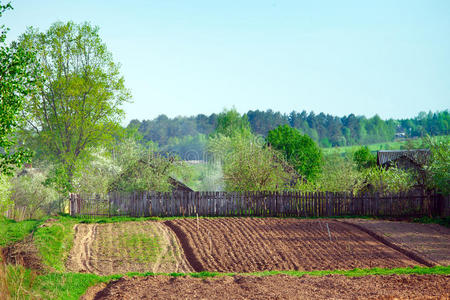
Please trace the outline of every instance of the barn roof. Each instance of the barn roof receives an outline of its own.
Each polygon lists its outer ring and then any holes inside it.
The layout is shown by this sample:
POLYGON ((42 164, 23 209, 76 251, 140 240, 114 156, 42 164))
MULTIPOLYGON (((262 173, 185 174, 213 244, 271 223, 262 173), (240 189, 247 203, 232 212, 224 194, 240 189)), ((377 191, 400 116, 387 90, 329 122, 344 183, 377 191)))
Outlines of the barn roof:
POLYGON ((427 162, 430 155, 431 154, 429 149, 415 149, 413 150, 381 150, 377 152, 377 164, 382 166, 390 162, 396 161, 401 158, 407 158, 416 164, 422 166, 427 162))

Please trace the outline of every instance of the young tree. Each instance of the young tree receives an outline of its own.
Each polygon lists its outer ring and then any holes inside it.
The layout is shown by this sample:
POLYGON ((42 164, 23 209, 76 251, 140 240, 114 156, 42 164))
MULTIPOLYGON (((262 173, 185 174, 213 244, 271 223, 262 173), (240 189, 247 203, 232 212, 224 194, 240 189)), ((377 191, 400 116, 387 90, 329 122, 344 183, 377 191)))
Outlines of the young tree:
POLYGON ((283 159, 277 152, 268 147, 262 147, 259 144, 243 138, 239 138, 239 140, 233 142, 233 151, 228 155, 224 161, 223 168, 225 187, 226 191, 268 191, 283 190, 289 188, 288 184, 291 176, 285 171, 281 162, 283 159))
POLYGON ((325 156, 322 171, 316 182, 316 185, 319 191, 342 192, 355 192, 359 190, 363 182, 362 173, 358 171, 355 163, 350 155, 348 154, 344 156, 334 150, 333 152, 325 156))
POLYGON ((321 170, 322 156, 322 152, 315 142, 307 135, 303 135, 297 130, 287 125, 283 125, 269 132, 267 137, 267 141, 273 148, 282 152, 288 162, 292 164, 298 173, 309 180, 317 178, 321 170))
POLYGON ((372 168, 376 166, 377 162, 377 160, 375 156, 370 151, 367 146, 363 146, 353 153, 353 159, 356 164, 359 171, 361 171, 368 168, 372 168))
POLYGON ((433 140, 428 135, 425 139, 425 143, 427 144, 430 149, 431 153, 431 158, 425 167, 426 179, 426 183, 429 188, 435 189, 441 193, 445 195, 450 195, 450 138, 447 136, 440 139, 433 140))
MULTIPOLYGON (((7 29, 3 26, 0 26, 0 174, 11 175, 14 167, 19 167, 31 158, 31 151, 20 147, 15 147, 16 143, 15 131, 20 122, 19 114, 22 109, 25 98, 30 95, 35 86, 39 68, 33 66, 35 59, 33 52, 27 50, 21 47, 13 46, 9 47, 5 43, 7 29)), ((0 17, 7 10, 12 8, 10 4, 4 5, 0 4, 0 17)))
POLYGON ((99 36, 99 28, 86 23, 81 24, 56 22, 44 34, 33 28, 29 28, 19 39, 21 46, 35 52, 43 69, 44 75, 39 91, 26 103, 25 116, 29 126, 46 145, 50 156, 63 167, 69 182, 72 183, 78 163, 91 147, 95 147, 111 139, 113 134, 119 125, 119 121, 124 113, 120 106, 131 97, 124 85, 124 80, 119 71, 119 65, 113 61, 112 56, 99 36))
MULTIPOLYGON (((374 191, 381 192, 406 192, 412 188, 415 182, 414 177, 411 173, 401 169, 392 167, 388 169, 383 168, 376 166, 375 167, 364 169, 362 173, 364 178, 365 183, 369 185, 374 191)), ((360 189, 364 190, 364 186, 360 189)))

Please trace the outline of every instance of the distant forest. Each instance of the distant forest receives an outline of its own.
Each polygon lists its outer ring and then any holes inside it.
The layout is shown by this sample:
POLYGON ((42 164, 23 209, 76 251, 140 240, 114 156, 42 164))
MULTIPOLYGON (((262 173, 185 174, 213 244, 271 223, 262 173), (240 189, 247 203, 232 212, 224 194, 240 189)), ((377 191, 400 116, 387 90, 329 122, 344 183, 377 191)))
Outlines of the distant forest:
MULTIPOLYGON (((432 136, 449 134, 450 115, 448 110, 432 113, 421 112, 413 118, 394 120, 396 119, 383 120, 377 115, 371 118, 352 114, 342 117, 321 113, 319 114, 294 111, 288 114, 284 114, 270 110, 265 111, 251 110, 245 114, 254 133, 265 137, 269 131, 281 125, 287 124, 310 136, 322 147, 361 145, 392 141, 397 138, 409 138, 420 137, 428 134, 432 136)), ((152 120, 132 120, 128 126, 136 128, 146 142, 152 141, 158 144, 162 150, 184 153, 191 150, 195 151, 200 150, 206 141, 206 137, 213 132, 216 126, 218 114, 205 115, 200 113, 198 116, 169 118, 163 114, 152 120)))

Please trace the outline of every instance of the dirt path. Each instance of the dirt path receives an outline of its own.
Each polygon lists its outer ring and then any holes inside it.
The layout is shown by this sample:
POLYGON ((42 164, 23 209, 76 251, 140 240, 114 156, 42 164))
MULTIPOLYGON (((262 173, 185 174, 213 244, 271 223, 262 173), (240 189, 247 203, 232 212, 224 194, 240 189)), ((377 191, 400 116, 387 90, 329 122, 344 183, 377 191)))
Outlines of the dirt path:
POLYGON ((356 225, 372 232, 376 235, 397 247, 404 249, 423 258, 432 265, 450 265, 450 229, 436 224, 427 224, 404 222, 380 220, 354 219, 346 219, 344 222, 356 225))
POLYGON ((382 243, 368 234, 350 225, 330 220, 309 220, 266 218, 218 218, 216 219, 179 219, 165 222, 177 235, 188 259, 195 271, 242 272, 249 272, 271 270, 326 270, 381 267, 385 268, 408 267, 423 264, 382 243))
POLYGON ((93 273, 101 275, 121 274, 129 272, 162 272, 166 273, 177 272, 189 272, 193 271, 183 254, 179 243, 175 235, 163 223, 147 221, 143 222, 131 222, 100 224, 76 224, 74 243, 66 267, 68 271, 93 273))
POLYGON ((74 236, 73 246, 70 252, 68 261, 66 267, 69 271, 78 272, 82 272, 95 273, 95 270, 91 263, 92 244, 93 244, 95 237, 95 232, 98 225, 96 224, 76 224, 74 228, 75 235, 74 236))
POLYGON ((320 277, 312 276, 297 277, 284 275, 275 275, 262 277, 252 276, 228 276, 205 279, 188 277, 150 276, 149 277, 123 278, 107 285, 107 287, 99 292, 93 293, 85 299, 217 299, 450 299, 450 276, 434 275, 401 275, 379 276, 349 277, 341 275, 332 275, 320 277))

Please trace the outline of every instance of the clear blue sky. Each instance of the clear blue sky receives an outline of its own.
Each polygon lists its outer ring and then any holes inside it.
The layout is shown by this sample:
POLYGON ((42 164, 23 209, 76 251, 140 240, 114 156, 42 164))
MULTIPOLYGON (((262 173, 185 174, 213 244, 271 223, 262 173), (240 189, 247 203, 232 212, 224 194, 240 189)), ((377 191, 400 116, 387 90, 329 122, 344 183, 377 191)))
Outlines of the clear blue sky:
POLYGON ((179 115, 209 114, 234 106, 242 113, 250 109, 270 109, 283 112, 310 110, 341 116, 352 113, 369 116, 378 114, 383 118, 400 118, 414 116, 421 111, 450 109, 450 0, 303 1, 244 1, 185 1, 161 0, 157 1, 13 0, 14 10, 6 13, 0 21, 10 27, 9 40, 14 39, 30 25, 44 31, 55 21, 88 21, 101 27, 100 34, 116 61, 121 63, 127 87, 131 89, 134 103, 125 105, 127 116, 124 124, 133 119, 147 119, 163 114, 173 117, 179 115))

